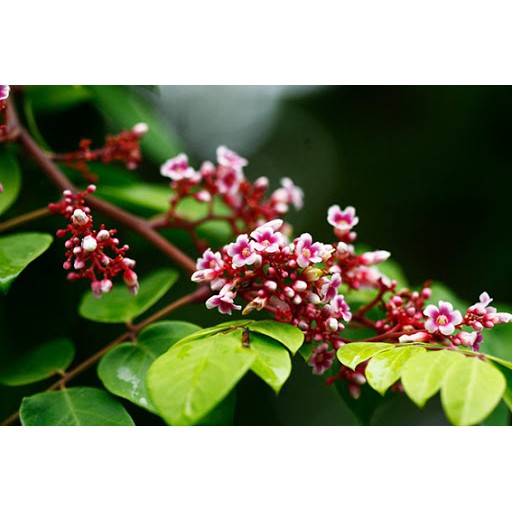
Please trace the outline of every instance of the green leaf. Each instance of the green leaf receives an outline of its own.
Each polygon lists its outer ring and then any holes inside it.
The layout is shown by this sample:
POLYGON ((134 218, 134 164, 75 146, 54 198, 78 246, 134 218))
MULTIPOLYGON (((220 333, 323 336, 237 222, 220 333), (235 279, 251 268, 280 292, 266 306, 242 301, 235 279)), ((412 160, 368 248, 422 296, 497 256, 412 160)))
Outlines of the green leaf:
POLYGON ((34 260, 47 250, 53 239, 50 235, 42 233, 20 233, 0 237, 0 289, 4 294, 7 293, 12 283, 25 268, 34 260))
POLYGON ((181 144, 176 133, 150 103, 144 100, 131 89, 125 86, 100 86, 89 86, 88 89, 93 93, 94 102, 103 113, 110 119, 115 130, 129 130, 137 123, 142 122, 148 123, 149 131, 142 139, 141 143, 143 154, 147 154, 151 159, 160 164, 179 153, 181 149, 181 144))
POLYGON ((462 361, 455 363, 449 368, 441 388, 441 396, 443 407, 449 420, 456 425, 470 425, 479 423, 487 417, 497 405, 505 390, 506 384, 505 378, 501 372, 490 364, 473 357, 465 357, 462 361))
POLYGON ((394 350, 388 350, 375 355, 370 361, 366 369, 366 377, 369 385, 378 392, 383 395, 387 389, 399 379, 403 368, 405 364, 412 356, 424 351, 425 349, 421 347, 406 346, 404 347, 399 347, 394 350))
POLYGON ((256 353, 256 358, 251 366, 251 370, 255 373, 273 389, 277 394, 290 375, 292 367, 289 353, 287 349, 273 339, 261 334, 250 331, 250 349, 256 353))
POLYGON ((89 101, 92 95, 86 87, 79 85, 64 85, 58 86, 54 85, 48 86, 34 85, 25 87, 25 100, 30 100, 34 108, 39 111, 48 111, 55 112, 71 108, 89 101))
MULTIPOLYGON (((495 326, 491 329, 485 329, 482 333, 484 342, 482 343, 481 348, 486 353, 504 360, 512 361, 512 326, 509 324, 503 324, 495 326)), ((501 307, 496 304, 497 311, 511 311, 510 306, 501 307)))
POLYGON ((338 349, 337 354, 338 359, 343 365, 348 367, 353 370, 361 363, 378 354, 387 350, 394 349, 398 345, 389 343, 357 342, 352 343, 348 343, 338 349))
POLYGON ((487 426, 508 426, 510 419, 510 412, 508 407, 504 400, 501 400, 498 405, 494 410, 480 425, 487 426))
POLYGON ((437 350, 418 354, 407 361, 401 375, 401 382, 406 393, 413 402, 420 407, 424 406, 428 399, 438 392, 441 387, 442 381, 449 367, 458 361, 462 360, 465 356, 458 352, 451 350, 437 350))
POLYGON ((86 387, 78 387, 58 391, 44 392, 23 399, 20 410, 20 417, 22 425, 27 426, 134 426, 133 421, 122 405, 106 392, 98 389, 86 387))
POLYGON ((31 351, 26 353, 17 360, 9 363, 9 365, 0 371, 0 383, 7 386, 17 386, 24 385, 43 380, 55 374, 60 371, 64 371, 72 362, 75 352, 74 346, 72 342, 66 339, 57 339, 41 345, 31 351))
POLYGON ((143 313, 159 300, 171 287, 175 283, 179 276, 177 271, 170 269, 163 269, 155 272, 141 279, 139 293, 135 296, 131 295, 128 289, 120 283, 112 291, 98 299, 89 291, 83 297, 80 304, 79 311, 81 316, 92 321, 108 323, 121 323, 130 322, 143 313))
POLYGON ((123 187, 103 185, 99 187, 97 195, 102 198, 124 207, 128 208, 132 207, 141 208, 148 213, 166 213, 170 207, 171 190, 168 185, 159 185, 139 182, 135 182, 131 184, 124 184, 123 187))
POLYGON ((111 350, 103 357, 98 366, 98 375, 106 389, 116 395, 127 399, 137 405, 156 414, 156 409, 150 401, 146 386, 147 371, 153 362, 164 353, 175 343, 182 338, 201 328, 188 322, 174 321, 166 321, 152 324, 141 332, 136 343, 123 343, 111 350))
POLYGON ((14 202, 18 196, 21 186, 21 173, 17 159, 12 150, 4 145, 5 146, 0 146, 0 183, 3 187, 3 190, 0 194, 0 215, 4 213, 14 202))
POLYGON ((204 417, 195 424, 199 426, 228 426, 233 425, 236 402, 236 393, 233 389, 229 394, 204 417))
POLYGON ((246 327, 254 322, 251 320, 234 320, 215 325, 201 330, 191 334, 192 335, 187 336, 178 342, 177 345, 186 344, 193 341, 209 338, 216 334, 232 332, 239 329, 239 328, 246 327))
POLYGON ((512 367, 509 365, 503 366, 502 363, 506 361, 502 361, 499 365, 492 361, 491 364, 495 366, 503 375, 506 381, 506 388, 503 396, 503 400, 505 404, 506 404, 510 411, 512 411, 512 367))
POLYGON ((268 336, 278 341, 288 348, 292 354, 296 353, 303 343, 304 339, 304 335, 301 330, 294 326, 280 322, 269 320, 265 320, 261 321, 252 322, 250 326, 251 331, 255 331, 268 336))
POLYGON ((155 361, 148 371, 147 384, 151 400, 164 420, 173 425, 189 425, 197 423, 219 403, 234 387, 251 366, 256 358, 256 352, 242 346, 240 331, 223 334, 217 334, 209 338, 197 340, 193 343, 177 344, 155 361))

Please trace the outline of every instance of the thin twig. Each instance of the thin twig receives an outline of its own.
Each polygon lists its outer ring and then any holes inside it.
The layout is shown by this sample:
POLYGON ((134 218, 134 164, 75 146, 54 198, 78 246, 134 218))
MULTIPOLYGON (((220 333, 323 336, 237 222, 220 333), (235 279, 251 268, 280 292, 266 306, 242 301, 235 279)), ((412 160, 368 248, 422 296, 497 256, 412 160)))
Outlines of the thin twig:
POLYGON ((0 224, 0 232, 5 231, 12 228, 28 222, 49 216, 51 213, 47 206, 39 209, 29 212, 8 220, 0 224))

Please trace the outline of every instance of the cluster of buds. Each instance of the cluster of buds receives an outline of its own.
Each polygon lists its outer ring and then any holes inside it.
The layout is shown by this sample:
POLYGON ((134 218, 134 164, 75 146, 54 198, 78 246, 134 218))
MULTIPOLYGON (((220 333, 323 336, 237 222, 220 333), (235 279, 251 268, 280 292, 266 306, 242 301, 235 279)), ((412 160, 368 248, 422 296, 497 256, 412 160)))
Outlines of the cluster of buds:
POLYGON ((237 296, 248 302, 242 313, 246 314, 254 310, 266 310, 272 313, 276 320, 294 325, 301 329, 305 336, 305 343, 313 343, 313 351, 309 362, 315 373, 322 374, 333 364, 334 351, 345 343, 339 335, 353 316, 344 296, 338 292, 342 282, 352 289, 369 288, 380 289, 395 285, 373 266, 390 257, 387 251, 368 252, 357 256, 353 247, 342 240, 355 240, 355 233, 351 230, 357 222, 354 209, 349 207, 343 211, 336 205, 329 212, 329 222, 336 222, 335 233, 339 240, 336 246, 314 241, 309 233, 302 234, 290 243, 281 231, 284 221, 277 219, 264 223, 248 234, 239 235, 236 241, 215 252, 208 248, 197 262, 197 270, 192 277, 193 282, 208 282, 212 290, 217 293, 207 300, 206 305, 209 309, 216 308, 222 313, 231 314, 233 310, 242 310, 242 305, 234 303, 237 296), (333 212, 347 216, 346 222, 337 218, 331 221, 333 212))
POLYGON ((195 224, 217 219, 221 219, 229 223, 235 236, 253 230, 261 224, 275 219, 287 213, 292 204, 297 210, 303 207, 303 191, 288 178, 281 179, 281 187, 274 191, 268 198, 266 197, 270 181, 265 177, 261 177, 251 183, 243 174, 248 161, 224 146, 217 148, 217 166, 208 161, 203 163, 197 171, 191 167, 186 154, 181 154, 165 162, 161 167, 161 175, 171 179, 171 187, 174 193, 170 201, 170 208, 167 218, 170 225, 180 225, 180 216, 177 210, 181 201, 186 198, 192 198, 199 202, 209 204, 208 214, 195 224), (219 199, 230 213, 221 215, 216 212, 214 198, 219 199))
POLYGON ((122 273, 124 282, 132 294, 137 294, 139 286, 137 275, 133 270, 136 261, 124 256, 129 249, 129 245, 120 245, 119 239, 115 237, 116 229, 107 230, 103 224, 98 231, 93 229, 93 219, 89 208, 85 203, 85 197, 96 190, 95 185, 89 185, 85 191, 75 194, 69 190, 63 191, 64 201, 49 204, 49 208, 52 213, 63 215, 69 222, 66 228, 58 230, 56 234, 61 238, 68 236, 65 246, 66 250, 66 260, 62 266, 68 273, 67 277, 71 281, 83 278, 91 280, 91 290, 97 298, 111 290, 113 285, 112 280, 116 275, 122 273))
POLYGON ((85 179, 89 181, 96 181, 98 177, 90 172, 86 162, 100 161, 106 164, 113 162, 122 162, 128 170, 133 170, 139 167, 141 161, 140 140, 148 132, 148 127, 146 123, 138 123, 130 130, 124 131, 117 135, 107 135, 104 146, 96 149, 91 149, 92 140, 88 139, 82 139, 79 144, 79 150, 74 152, 52 155, 53 159, 57 161, 64 162, 69 166, 81 172, 85 179))

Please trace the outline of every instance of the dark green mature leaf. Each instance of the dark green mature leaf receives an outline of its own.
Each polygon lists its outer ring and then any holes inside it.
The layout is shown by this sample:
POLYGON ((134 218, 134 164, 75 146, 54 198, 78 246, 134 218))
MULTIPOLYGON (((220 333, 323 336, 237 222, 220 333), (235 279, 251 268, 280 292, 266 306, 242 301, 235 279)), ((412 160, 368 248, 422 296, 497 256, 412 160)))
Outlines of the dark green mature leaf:
POLYGON ((508 426, 510 421, 510 412, 508 407, 504 400, 501 400, 498 405, 494 410, 480 425, 487 426, 508 426))
POLYGON ((462 360, 465 356, 461 353, 450 350, 439 350, 437 351, 429 351, 422 353, 416 355, 407 361, 401 375, 401 380, 404 390, 412 401, 421 408, 424 406, 428 399, 438 392, 441 387, 442 381, 449 367, 458 361, 462 360))
POLYGON ((50 235, 42 233, 20 233, 0 237, 0 289, 3 293, 7 293, 12 283, 24 269, 29 264, 48 249, 53 239, 50 235))
POLYGON ((4 213, 15 201, 20 191, 22 178, 21 173, 17 159, 12 150, 4 145, 0 147, 0 183, 3 187, 3 190, 0 194, 0 215, 4 213))
POLYGON ((156 414, 156 409, 150 401, 146 386, 147 371, 153 362, 164 353, 175 343, 182 338, 200 329, 200 327, 187 322, 175 321, 166 321, 153 324, 141 332, 138 338, 138 343, 122 343, 107 353, 102 359, 98 367, 98 375, 107 390, 116 395, 127 399, 139 406, 156 414))
POLYGON ((81 104, 90 100, 92 96, 91 92, 86 87, 79 85, 50 85, 34 85, 25 87, 25 101, 29 100, 36 111, 49 111, 54 112, 64 110, 81 104))
POLYGON ((64 371, 72 362, 75 352, 73 343, 67 339, 57 339, 41 345, 35 349, 25 354, 15 361, 9 363, 9 365, 0 371, 0 383, 7 386, 17 386, 24 385, 43 380, 55 374, 59 371, 64 371))
POLYGON ((288 348, 292 354, 295 354, 302 344, 304 340, 304 335, 301 330, 294 326, 280 322, 269 320, 265 320, 261 321, 252 322, 250 326, 251 331, 255 331, 268 336, 278 341, 288 348))
POLYGON ((506 387, 505 377, 497 368, 488 363, 472 357, 466 357, 462 360, 454 364, 449 368, 441 388, 441 396, 443 407, 450 421, 457 425, 470 425, 478 423, 485 419, 494 409, 502 397, 506 387))
POLYGON ((277 394, 290 375, 292 367, 290 356, 288 350, 275 340, 259 333, 250 331, 250 349, 255 352, 257 357, 251 366, 251 370, 255 373, 271 387, 277 394))
POLYGON ((399 347, 393 350, 388 350, 375 355, 370 361, 366 369, 366 377, 369 385, 374 389, 381 394, 385 393, 387 389, 399 379, 405 363, 412 357, 417 354, 426 350, 422 347, 408 346, 404 347, 399 347))
POLYGON ((355 343, 349 343, 341 347, 337 352, 337 357, 342 364, 354 370, 361 363, 382 352, 395 348, 397 344, 383 343, 353 342, 355 343))
POLYGON ((127 86, 105 86, 88 86, 94 97, 93 101, 98 107, 111 121, 114 129, 119 130, 129 130, 137 123, 144 122, 148 124, 149 130, 142 140, 142 152, 159 164, 179 153, 182 147, 175 132, 156 111, 151 104, 143 99, 127 86))
POLYGON ((234 387, 251 366, 256 358, 256 352, 242 346, 240 332, 233 331, 224 334, 220 333, 205 339, 197 339, 193 343, 177 344, 155 361, 148 371, 147 384, 151 400, 164 420, 173 425, 189 425, 197 423, 221 401, 234 387))
POLYGON ((146 212, 155 214, 158 213, 166 213, 170 207, 171 190, 168 185, 161 185, 138 182, 129 184, 125 184, 121 187, 115 186, 102 185, 98 190, 98 196, 121 206, 128 208, 141 208, 146 212))
POLYGON ((139 293, 135 296, 131 295, 128 289, 121 284, 115 287, 112 291, 98 299, 91 292, 87 292, 82 298, 79 309, 80 315, 87 319, 98 322, 111 323, 119 323, 130 322, 143 313, 159 300, 170 288, 176 281, 179 276, 177 271, 170 269, 166 269, 157 271, 141 279, 139 293))
POLYGON ((85 387, 78 387, 58 391, 44 392, 23 399, 20 410, 20 417, 22 425, 27 426, 133 426, 134 422, 121 404, 106 392, 98 389, 85 387))

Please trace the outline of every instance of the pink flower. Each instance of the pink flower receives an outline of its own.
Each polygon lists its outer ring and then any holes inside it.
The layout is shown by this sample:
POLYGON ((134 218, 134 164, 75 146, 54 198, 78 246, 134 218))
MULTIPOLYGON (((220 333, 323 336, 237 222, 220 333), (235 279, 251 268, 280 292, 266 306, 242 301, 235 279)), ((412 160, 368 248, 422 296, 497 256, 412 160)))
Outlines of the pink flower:
POLYGON ((313 368, 313 373, 317 375, 321 375, 330 368, 335 357, 335 351, 329 351, 329 345, 325 342, 314 347, 311 357, 308 361, 308 365, 313 368))
POLYGON ((343 295, 337 295, 331 300, 330 305, 333 311, 336 315, 340 317, 346 322, 350 322, 352 318, 352 314, 350 311, 349 305, 346 302, 343 295))
POLYGON ((277 252, 284 244, 284 240, 283 236, 279 231, 275 232, 274 229, 279 229, 282 224, 282 220, 278 220, 276 221, 271 221, 259 227, 251 233, 251 237, 255 240, 254 247, 257 251, 270 253, 277 252))
POLYGON ((216 184, 218 189, 221 194, 233 195, 237 193, 244 178, 243 172, 241 168, 230 167, 220 166, 217 171, 216 180, 216 184))
POLYGON ((197 282, 209 281, 213 280, 224 267, 224 262, 220 253, 211 251, 211 249, 208 249, 204 252, 202 257, 198 259, 196 267, 198 270, 194 272, 191 278, 192 281, 197 282))
POLYGON ((209 298, 206 302, 206 307, 209 309, 218 308, 219 312, 223 314, 231 315, 233 310, 240 310, 242 306, 234 304, 234 298, 236 297, 236 293, 230 290, 231 285, 228 283, 221 289, 220 293, 209 298))
POLYGON ((512 315, 508 313, 498 313, 496 308, 488 306, 493 300, 486 291, 479 296, 479 301, 470 307, 467 312, 469 317, 468 324, 478 331, 482 331, 483 327, 487 328, 491 328, 499 324, 512 322, 512 315))
POLYGON ((297 264, 302 268, 308 267, 310 263, 319 263, 323 260, 320 254, 324 245, 318 242, 312 243, 312 236, 308 233, 304 233, 296 240, 295 247, 295 253, 297 257, 297 264))
POLYGON ((247 166, 248 162, 247 160, 241 157, 235 152, 230 150, 225 146, 219 146, 217 149, 217 160, 220 166, 232 168, 238 170, 242 170, 243 167, 247 166))
POLYGON ((408 342, 425 342, 431 339, 432 337, 431 335, 425 332, 420 332, 410 335, 403 335, 398 338, 399 343, 408 342))
POLYGON ((359 256, 359 261, 364 265, 373 265, 381 263, 387 260, 391 256, 390 252, 383 250, 377 250, 379 251, 367 252, 359 256))
POLYGON ((451 303, 443 301, 439 301, 439 308, 433 305, 427 306, 424 311, 424 315, 429 318, 425 323, 425 327, 431 334, 439 331, 446 336, 452 334, 454 331, 456 326, 462 323, 462 315, 458 310, 454 310, 451 303))
POLYGON ((341 277, 339 273, 334 273, 330 280, 324 277, 324 281, 321 287, 321 293, 324 298, 325 302, 327 302, 335 298, 337 294, 337 291, 342 282, 341 277))
POLYGON ((238 235, 236 242, 230 244, 227 248, 227 252, 233 259, 233 267, 238 268, 247 265, 251 265, 257 262, 261 257, 255 252, 255 242, 249 239, 249 238, 246 234, 238 235))
POLYGON ((355 215, 355 209, 351 206, 349 206, 343 210, 340 209, 339 205, 332 205, 328 210, 328 222, 336 229, 343 232, 352 230, 351 229, 358 223, 359 219, 355 215))
POLYGON ((182 153, 177 156, 168 160, 161 166, 160 171, 161 175, 169 178, 175 181, 190 180, 195 182, 200 180, 200 175, 191 167, 189 167, 187 154, 182 153))
POLYGON ((5 100, 9 97, 10 89, 9 85, 0 85, 0 100, 5 100))

